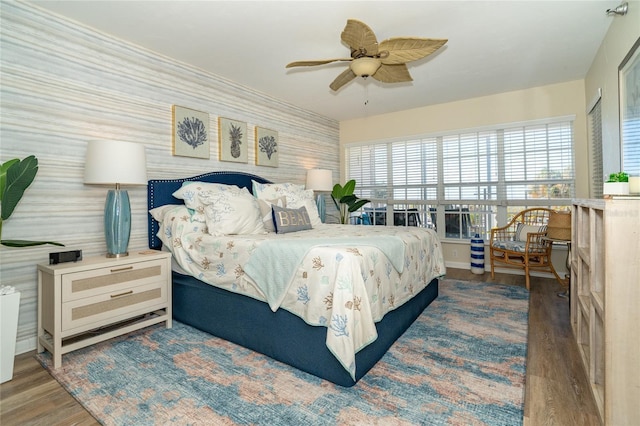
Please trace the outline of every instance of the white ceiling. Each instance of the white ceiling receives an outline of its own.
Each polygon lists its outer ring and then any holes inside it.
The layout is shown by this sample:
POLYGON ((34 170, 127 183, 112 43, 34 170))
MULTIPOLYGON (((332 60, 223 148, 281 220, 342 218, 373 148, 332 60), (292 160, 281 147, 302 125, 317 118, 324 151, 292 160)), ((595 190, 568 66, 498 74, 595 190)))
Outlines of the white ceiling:
POLYGON ((337 120, 351 119, 491 94, 584 78, 612 20, 604 11, 619 5, 617 1, 378 1, 84 1, 62 1, 46 0, 32 3, 108 34, 211 72, 277 98, 337 120), (349 50, 339 38, 348 18, 361 20, 370 26, 380 41, 390 37, 409 36, 449 39, 448 44, 433 55, 408 65, 414 81, 409 83, 382 84, 372 79, 358 78, 334 93, 328 86, 347 65, 343 61, 323 66, 285 69, 287 63, 297 60, 349 57, 349 50))

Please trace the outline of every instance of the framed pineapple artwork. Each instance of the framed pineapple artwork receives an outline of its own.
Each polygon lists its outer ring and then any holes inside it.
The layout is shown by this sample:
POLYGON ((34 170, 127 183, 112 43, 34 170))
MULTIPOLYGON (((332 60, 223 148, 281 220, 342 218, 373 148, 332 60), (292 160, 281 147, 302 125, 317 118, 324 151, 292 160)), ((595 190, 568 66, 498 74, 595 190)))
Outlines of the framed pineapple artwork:
POLYGON ((218 121, 219 147, 219 161, 226 161, 244 163, 248 163, 248 146, 247 123, 220 117, 218 121))

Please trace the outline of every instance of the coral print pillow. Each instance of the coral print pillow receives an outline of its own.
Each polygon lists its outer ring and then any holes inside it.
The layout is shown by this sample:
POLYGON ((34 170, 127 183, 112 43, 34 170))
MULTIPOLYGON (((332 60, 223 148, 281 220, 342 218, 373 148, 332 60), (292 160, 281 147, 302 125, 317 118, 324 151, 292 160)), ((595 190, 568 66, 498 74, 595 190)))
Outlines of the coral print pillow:
POLYGON ((206 218, 206 222, 209 233, 214 236, 241 234, 262 234, 266 233, 258 205, 257 201, 249 192, 245 187, 237 191, 229 191, 211 192, 201 196, 201 200, 205 206, 204 210, 206 218))
POLYGON ((176 198, 183 200, 186 207, 190 209, 191 215, 191 220, 195 221, 206 222, 205 211, 206 202, 203 202, 203 198, 206 198, 209 194, 213 194, 221 192, 228 192, 236 194, 240 192, 240 186, 195 181, 191 182, 184 182, 180 189, 176 190, 172 195, 176 198))

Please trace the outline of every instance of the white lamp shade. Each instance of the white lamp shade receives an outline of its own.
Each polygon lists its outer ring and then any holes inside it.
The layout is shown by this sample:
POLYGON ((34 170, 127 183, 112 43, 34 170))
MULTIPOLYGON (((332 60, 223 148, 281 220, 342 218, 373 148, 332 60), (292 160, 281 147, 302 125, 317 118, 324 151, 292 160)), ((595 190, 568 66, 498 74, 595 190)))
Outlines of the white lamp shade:
POLYGON ((333 184, 332 171, 324 169, 312 169, 307 171, 306 189, 311 189, 315 191, 333 191, 333 184))
POLYGON ((84 184, 111 184, 134 185, 147 185, 146 160, 145 146, 141 144, 135 143, 116 141, 101 140, 99 141, 90 141, 87 148, 85 164, 84 184))

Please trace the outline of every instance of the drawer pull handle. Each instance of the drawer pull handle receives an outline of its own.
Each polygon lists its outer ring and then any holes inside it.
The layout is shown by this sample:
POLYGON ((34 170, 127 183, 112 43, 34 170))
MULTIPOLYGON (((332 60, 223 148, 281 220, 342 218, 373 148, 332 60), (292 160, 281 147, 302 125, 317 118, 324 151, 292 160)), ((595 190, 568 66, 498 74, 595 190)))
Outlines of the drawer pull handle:
POLYGON ((133 290, 129 290, 129 291, 122 293, 114 295, 111 295, 112 300, 114 298, 115 298, 127 295, 133 293, 133 290))
POLYGON ((127 267, 116 269, 111 269, 111 273, 119 272, 127 270, 129 270, 133 269, 133 266, 129 266, 127 267))

